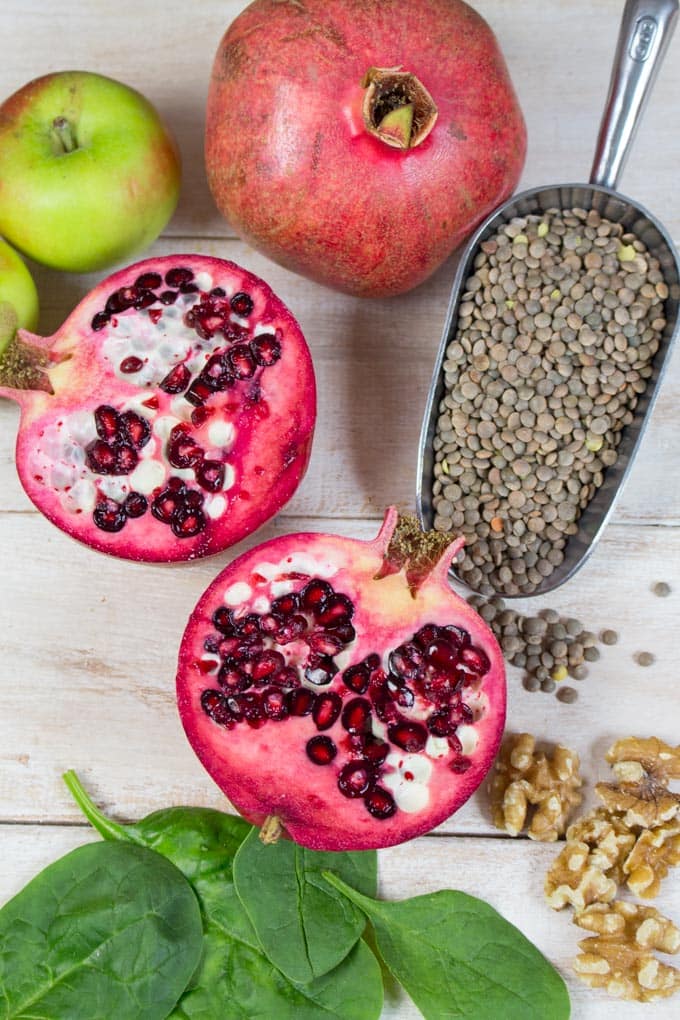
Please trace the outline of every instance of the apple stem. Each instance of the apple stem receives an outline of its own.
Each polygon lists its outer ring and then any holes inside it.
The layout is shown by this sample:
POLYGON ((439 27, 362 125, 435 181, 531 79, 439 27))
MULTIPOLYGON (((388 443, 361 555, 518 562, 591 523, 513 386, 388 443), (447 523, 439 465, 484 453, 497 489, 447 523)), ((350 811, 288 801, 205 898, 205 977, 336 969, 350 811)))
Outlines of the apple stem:
POLYGON ((57 155, 73 152, 77 148, 77 144, 73 132, 72 126, 68 119, 62 116, 54 118, 52 125, 51 136, 55 149, 57 155))

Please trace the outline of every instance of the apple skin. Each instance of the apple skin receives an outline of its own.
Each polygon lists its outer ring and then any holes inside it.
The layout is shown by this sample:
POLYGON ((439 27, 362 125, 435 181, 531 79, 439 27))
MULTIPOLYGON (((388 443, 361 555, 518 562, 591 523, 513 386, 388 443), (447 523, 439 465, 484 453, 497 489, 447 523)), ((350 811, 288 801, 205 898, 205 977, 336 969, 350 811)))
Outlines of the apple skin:
POLYGON ((175 142, 152 105, 140 93, 112 79, 84 70, 52 73, 31 81, 0 105, 0 232, 22 252, 42 264, 61 270, 84 272, 110 267, 149 245, 162 231, 174 211, 179 195, 181 175, 179 154, 175 142), (67 152, 54 129, 55 119, 65 118, 76 148, 67 152))
POLYGON ((17 253, 0 238, 0 309, 6 302, 13 308, 16 316, 16 326, 33 331, 37 328, 39 307, 37 289, 27 267, 17 253))

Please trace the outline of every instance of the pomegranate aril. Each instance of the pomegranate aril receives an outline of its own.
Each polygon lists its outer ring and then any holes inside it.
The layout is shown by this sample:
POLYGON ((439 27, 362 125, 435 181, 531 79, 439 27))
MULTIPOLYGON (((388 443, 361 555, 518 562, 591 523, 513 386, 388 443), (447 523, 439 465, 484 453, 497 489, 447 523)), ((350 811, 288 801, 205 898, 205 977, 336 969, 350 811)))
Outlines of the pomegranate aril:
POLYGON ((134 309, 141 310, 146 308, 153 304, 157 299, 155 294, 150 290, 142 290, 134 302, 134 309))
POLYGON ((461 648, 471 644, 471 639, 468 631, 455 625, 451 624, 452 625, 446 625, 443 629, 444 634, 442 635, 447 639, 457 641, 461 648))
POLYGON ((371 724, 371 702, 364 698, 358 697, 347 702, 342 712, 341 721, 344 728, 351 734, 361 734, 370 732, 371 724))
POLYGON ((108 443, 101 439, 89 443, 85 450, 87 466, 96 474, 117 474, 117 456, 116 452, 108 443))
POLYGON ((133 446, 125 444, 119 446, 116 451, 115 469, 112 473, 116 475, 126 475, 133 471, 138 462, 138 455, 133 446))
POLYGON ((397 810, 395 802, 392 796, 388 791, 381 787, 376 786, 366 794, 364 798, 364 803, 367 809, 372 816, 378 819, 384 820, 393 816, 397 810))
POLYGON ((312 711, 316 698, 316 694, 307 688, 303 687, 298 687, 288 691, 286 696, 289 713, 294 716, 308 716, 312 711))
POLYGON ((121 414, 120 419, 122 432, 129 443, 139 450, 145 446, 151 437, 151 428, 148 420, 132 411, 126 411, 121 414))
POLYGON ((234 666, 223 664, 219 670, 217 679, 224 690, 230 693, 239 693, 248 689, 251 685, 251 679, 241 670, 234 666))
POLYGON ((402 717, 396 706, 385 690, 374 694, 373 706, 378 719, 385 724, 396 724, 402 717))
POLYGON ((140 275, 135 282, 135 286, 141 289, 155 290, 162 285, 162 278, 160 274, 153 272, 148 272, 140 275))
POLYGON ((165 283, 171 287, 177 287, 184 283, 188 283, 189 281, 193 280, 194 274, 191 269, 184 267, 174 267, 165 274, 165 283))
POLYGON ((234 717, 223 694, 219 690, 207 689, 202 692, 201 697, 201 705, 205 713, 218 724, 223 725, 228 725, 234 722, 234 717))
POLYGON ((327 582, 320 579, 314 578, 299 592, 302 608, 315 614, 325 605, 327 600, 333 593, 333 587, 327 582))
POLYGON ((421 652, 415 644, 409 643, 397 647, 389 655, 389 665, 391 672, 404 679, 418 679, 424 674, 425 663, 421 652))
POLYGON ((198 293, 199 289, 197 285, 193 283, 188 282, 179 284, 179 291, 183 294, 187 294, 198 293))
POLYGON ((153 516, 163 523, 170 524, 175 513, 180 510, 183 504, 183 497, 182 493, 172 489, 168 482, 168 487, 160 492, 153 501, 151 505, 151 511, 153 516))
POLYGON ((165 290, 160 294, 159 298, 160 302, 164 305, 170 305, 174 304, 178 296, 178 292, 174 290, 165 290))
POLYGON ((356 798, 363 797, 371 788, 375 784, 376 778, 374 769, 369 762, 362 760, 348 762, 341 770, 338 776, 338 786, 342 794, 349 798, 356 798))
POLYGON ((311 738, 306 745, 306 752, 308 757, 314 764, 321 765, 327 765, 337 756, 337 748, 331 738, 326 736, 321 735, 311 738))
POLYGON ((270 678, 269 682, 285 688, 299 688, 301 683, 297 669, 293 666, 286 666, 270 678))
POLYGON ((288 717, 288 710, 285 694, 281 689, 270 687, 261 692, 261 701, 263 713, 267 718, 275 720, 282 720, 288 717))
POLYGON ((204 502, 204 496, 198 489, 188 489, 185 493, 183 499, 183 506, 185 509, 190 508, 199 508, 203 506, 204 502))
POLYGON ((275 632, 275 638, 276 642, 284 645, 301 637, 305 632, 307 628, 307 622, 304 616, 299 615, 295 615, 283 621, 275 632))
POLYGON ((237 316, 246 317, 250 315, 253 309, 253 302, 251 297, 245 292, 238 292, 231 297, 230 304, 232 310, 237 316))
POLYGON ((111 533, 119 532, 125 526, 127 519, 123 506, 114 500, 109 498, 105 498, 97 503, 93 512, 93 520, 97 527, 106 532, 111 533))
POLYGON ((387 757, 390 751, 390 744, 378 737, 367 735, 363 741, 362 753, 364 757, 375 766, 383 763, 387 757))
POLYGON ((232 635, 235 631, 235 624, 232 612, 224 606, 220 606, 213 612, 212 621, 216 628, 224 635, 232 635))
POLYGON ((125 514, 130 518, 138 518, 144 515, 148 508, 148 502, 146 498, 143 494, 133 491, 128 494, 123 504, 125 514))
POLYGON ((181 469, 197 466, 203 458, 204 452, 187 430, 185 425, 181 424, 173 427, 168 440, 166 453, 171 466, 181 469))
POLYGON ((437 640, 443 635, 446 637, 442 628, 434 624, 430 623, 420 628, 413 636, 413 640, 422 650, 426 650, 428 646, 437 640))
POLYGON ((457 728, 457 724, 452 717, 451 712, 447 710, 441 710, 431 714, 427 720, 427 726, 430 733, 437 737, 447 737, 453 734, 457 728))
POLYGON ((250 344, 250 350, 257 364, 264 367, 268 367, 276 363, 281 358, 281 348, 279 343, 275 336, 268 334, 264 334, 253 339, 250 344))
POLYGON ((121 288, 111 294, 107 300, 104 310, 110 314, 116 314, 124 311, 132 307, 139 293, 136 287, 121 288))
POLYGON ((124 374, 131 374, 139 372, 143 368, 144 364, 143 360, 136 356, 129 356, 122 360, 119 366, 120 371, 124 374))
POLYGON ((248 347, 244 344, 238 344, 231 348, 228 355, 230 368, 235 378, 241 380, 250 378, 254 375, 257 365, 248 347))
POLYGON ((171 528, 174 534, 179 538, 191 538, 202 532, 205 529, 206 523, 205 515, 201 509, 181 506, 173 514, 171 520, 171 528))
POLYGON ((356 631, 350 622, 346 621, 332 627, 331 630, 333 635, 340 641, 343 646, 349 645, 356 638, 356 631))
POLYGON ((268 635, 274 635, 281 625, 281 620, 269 613, 261 615, 259 625, 261 633, 268 635))
POLYGON ((368 689, 369 683, 369 672, 364 662, 348 668, 343 672, 342 677, 343 681, 348 688, 356 693, 361 694, 365 693, 368 689))
POLYGON ((186 399, 195 406, 200 406, 210 397, 212 390, 207 384, 199 379, 195 379, 185 394, 186 399))
POLYGON ((459 703, 459 704, 451 706, 450 710, 452 719, 456 721, 458 725, 467 724, 472 724, 474 721, 474 712, 467 704, 459 703))
POLYGON ((381 666, 381 660, 380 656, 376 653, 370 653, 363 661, 368 670, 372 672, 377 669, 381 666))
POLYGON ((205 638, 203 645, 205 651, 213 654, 217 654, 222 635, 212 634, 205 638))
POLYGON ((450 763, 449 768, 455 773, 462 774, 468 771, 472 765, 471 759, 465 756, 461 756, 450 763))
POLYGON ((313 658, 305 669, 304 674, 305 678, 308 682, 318 686, 324 686, 331 682, 332 679, 338 671, 338 667, 332 659, 326 656, 322 656, 313 658))
POLYGON ((329 729, 336 721, 340 714, 342 707, 342 700, 338 694, 334 692, 326 692, 317 696, 312 712, 313 719, 318 729, 321 730, 329 729))
POLYGON ((311 634, 307 637, 307 642, 312 650, 319 654, 332 656, 338 653, 344 646, 343 642, 335 635, 331 632, 319 631, 311 634))
POLYGON ((247 721, 252 723, 259 722, 262 718, 262 706, 259 694, 253 691, 248 691, 231 696, 228 700, 228 705, 233 710, 232 705, 235 703, 241 715, 247 721))
POLYGON ((299 607, 299 599, 296 593, 291 592, 274 599, 271 604, 271 613, 278 616, 287 617, 298 611, 299 607))
POLYGON ((472 645, 470 645, 462 648, 459 654, 460 664, 466 669, 480 677, 486 673, 490 667, 490 662, 486 654, 483 650, 472 645))
POLYGON ((324 626, 328 626, 332 628, 342 623, 348 622, 352 617, 354 613, 354 606, 348 597, 340 593, 333 593, 326 600, 324 605, 316 615, 317 622, 324 626))
POLYGON ((409 708, 413 706, 415 701, 415 696, 414 692, 401 677, 397 677, 393 675, 388 675, 386 683, 386 688, 391 697, 402 707, 409 708))
POLYGON ((459 648, 450 641, 441 638, 435 640, 427 646, 425 653, 428 662, 435 667, 448 671, 453 671, 457 662, 459 648))
POLYGON ((178 394, 184 391, 188 385, 191 377, 190 371, 185 364, 181 363, 171 369, 159 384, 160 389, 169 394, 178 394))
POLYGON ((221 298, 226 297, 226 292, 223 287, 218 287, 213 288, 210 292, 211 296, 215 297, 219 297, 221 298))
POLYGON ((408 752, 417 752, 422 750, 425 746, 428 734, 426 728, 419 723, 403 720, 399 722, 388 727, 388 739, 399 747, 408 752))
POLYGON ((91 328, 95 331, 99 331, 105 327, 110 321, 110 315, 105 311, 100 311, 91 319, 91 328))
POLYGON ((249 613, 244 616, 234 620, 234 626, 239 635, 246 636, 254 636, 259 634, 259 616, 255 613, 249 613))
POLYGON ((97 435, 103 440, 111 442, 120 437, 121 427, 120 416, 117 410, 109 405, 99 405, 94 412, 94 419, 97 435))
POLYGON ((195 470, 197 483, 208 492, 216 492, 221 490, 224 484, 225 476, 225 467, 223 463, 215 460, 205 459, 200 462, 195 470))
POLYGON ((255 681, 259 681, 267 679, 282 668, 285 664, 285 660, 282 654, 274 650, 264 651, 255 658, 252 663, 251 675, 255 681))

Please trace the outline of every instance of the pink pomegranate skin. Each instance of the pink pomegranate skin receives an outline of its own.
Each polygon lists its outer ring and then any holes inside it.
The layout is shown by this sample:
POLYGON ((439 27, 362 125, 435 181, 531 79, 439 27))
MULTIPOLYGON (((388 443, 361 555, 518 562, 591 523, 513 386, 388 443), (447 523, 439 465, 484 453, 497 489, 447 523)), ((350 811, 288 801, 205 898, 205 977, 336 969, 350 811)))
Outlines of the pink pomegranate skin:
POLYGON ((394 295, 407 291, 426 279, 492 209, 513 193, 524 163, 527 139, 523 117, 501 52, 489 25, 462 0, 307 0, 303 3, 256 0, 235 19, 223 37, 214 62, 208 98, 205 147, 208 181, 218 208, 242 237, 281 265, 341 291, 369 297, 394 295), (415 75, 430 94, 439 112, 435 125, 423 142, 405 150, 391 147, 367 131, 362 117, 363 77, 372 68, 400 68, 415 75))
MULTIPOLYGON (((16 448, 16 464, 23 487, 35 506, 62 531, 100 551, 136 561, 179 561, 214 554, 240 540, 276 513, 290 498, 303 478, 309 458, 315 419, 315 381, 309 349, 295 318, 262 280, 233 263, 200 255, 180 255, 144 260, 107 277, 78 305, 54 336, 44 338, 19 330, 17 347, 42 351, 47 364, 41 378, 52 391, 21 387, 21 367, 15 385, 0 385, 0 395, 15 400, 22 409, 16 448), (229 296, 247 293, 254 307, 242 318, 246 343, 260 330, 278 338, 280 357, 269 367, 256 366, 251 378, 233 382, 192 404, 186 397, 187 387, 167 393, 158 383, 174 365, 191 365, 193 380, 216 350, 228 352, 241 338, 225 340, 220 327, 202 337, 182 324, 192 301, 203 308, 210 299, 222 307, 224 321, 239 329, 230 309, 229 296), (89 468, 87 450, 98 441, 93 422, 98 407, 130 412, 146 420, 150 437, 131 454, 141 472, 101 474, 89 468), (168 430, 173 427, 185 428, 218 477, 210 491, 201 486, 192 467, 178 469, 168 462, 168 430), (157 279, 156 300, 143 309, 127 308, 93 329, 110 298, 141 279, 157 279), (183 508, 178 521, 159 521, 152 509, 172 478, 195 498, 193 507, 183 508), (95 525, 93 510, 110 495, 119 509, 131 491, 139 495, 138 477, 147 506, 141 515, 112 510, 113 527, 125 516, 119 531, 95 525), (191 277, 187 294, 165 282, 179 268, 191 277), (169 306, 158 298, 163 292, 176 295, 169 306), (224 297, 209 298, 209 289, 220 286, 224 297)), ((0 383, 8 375, 0 358, 0 383)))
MULTIPOLYGON (((188 739, 203 765, 239 812, 256 826, 275 816, 288 837, 309 848, 328 850, 364 849, 390 846, 429 832, 456 811, 479 786, 491 765, 501 739, 506 709, 505 675, 502 654, 486 622, 449 587, 446 570, 463 540, 457 540, 441 555, 413 594, 403 568, 389 567, 393 572, 377 579, 389 558, 387 550, 398 519, 395 509, 389 509, 377 538, 368 542, 337 536, 303 533, 277 538, 254 548, 231 563, 208 588, 194 610, 181 643, 177 679, 178 708, 188 739), (356 698, 343 679, 349 668, 377 652, 385 667, 388 651, 406 642, 425 624, 456 625, 466 630, 471 645, 486 654, 488 670, 463 690, 462 698, 474 715, 473 723, 457 727, 458 751, 451 750, 445 739, 412 756, 388 740, 385 726, 372 717, 373 733, 381 732, 391 755, 379 769, 378 788, 390 791, 396 804, 391 817, 375 818, 360 797, 343 796, 337 784, 343 767, 363 756, 354 748, 341 714, 329 727, 317 726, 313 715, 220 724, 204 710, 205 691, 218 688, 215 657, 205 649, 215 631, 214 612, 229 606, 237 619, 265 610, 273 591, 304 591, 311 577, 322 578, 354 605, 354 638, 337 658, 338 671, 329 684, 318 687, 303 681, 298 690, 313 690, 315 698, 338 695, 344 708, 356 698), (338 752, 329 764, 315 764, 306 749, 309 740, 328 737, 338 752)), ((399 708, 403 720, 423 720, 434 706, 416 694, 414 710, 399 708)), ((303 640, 278 646, 289 663, 304 663, 307 649, 303 640)), ((364 698, 376 702, 373 683, 364 698)))

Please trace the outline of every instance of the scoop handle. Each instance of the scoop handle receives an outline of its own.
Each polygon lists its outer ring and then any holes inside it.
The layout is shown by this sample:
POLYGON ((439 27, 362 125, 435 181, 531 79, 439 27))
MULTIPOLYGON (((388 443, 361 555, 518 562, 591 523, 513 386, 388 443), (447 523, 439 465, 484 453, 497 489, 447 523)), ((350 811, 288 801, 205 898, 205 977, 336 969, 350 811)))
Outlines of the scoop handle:
POLYGON ((629 152, 643 110, 664 57, 677 20, 679 0, 627 0, 623 14, 606 103, 601 123, 590 179, 591 183, 615 189, 629 152))

